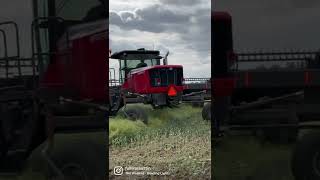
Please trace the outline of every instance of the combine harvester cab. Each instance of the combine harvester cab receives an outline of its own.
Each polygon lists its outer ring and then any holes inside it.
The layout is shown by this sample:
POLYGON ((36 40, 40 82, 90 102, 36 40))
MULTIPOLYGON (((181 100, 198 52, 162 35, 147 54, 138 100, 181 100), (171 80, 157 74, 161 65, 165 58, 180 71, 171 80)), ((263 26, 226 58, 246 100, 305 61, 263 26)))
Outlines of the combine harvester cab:
MULTIPOLYGON (((134 103, 139 103, 150 104, 154 108, 171 107, 175 107, 182 103, 195 103, 203 105, 206 99, 210 99, 212 97, 207 93, 210 92, 210 79, 206 78, 190 78, 184 79, 183 74, 183 66, 179 65, 168 65, 167 57, 169 53, 169 51, 164 57, 160 56, 160 52, 155 50, 146 50, 142 48, 137 50, 127 50, 115 53, 110 56, 111 59, 117 59, 119 62, 119 80, 116 80, 116 70, 113 68, 109 69, 109 76, 111 77, 109 81, 109 96, 111 107, 111 111, 115 115, 118 110, 127 104, 134 103), (196 83, 186 84, 185 81, 192 82, 203 82, 201 83, 196 83)), ((131 112, 126 114, 136 114, 133 116, 143 117, 143 119, 148 119, 141 108, 136 107, 134 110, 125 108, 123 110, 131 112)))
MULTIPOLYGON (((137 50, 127 50, 115 53, 110 56, 111 59, 117 59, 119 62, 119 80, 111 80, 111 86, 109 95, 113 106, 111 111, 115 113, 126 104, 135 103, 151 104, 154 108, 177 105, 181 101, 183 90, 183 67, 180 65, 167 65, 167 53, 166 57, 160 56, 160 52, 155 50, 146 50, 142 48, 137 50), (161 63, 161 59, 163 59, 163 63, 161 63)), ((112 71, 115 77, 115 70, 110 68, 110 75, 112 71)))
POLYGON ((127 91, 131 93, 148 96, 146 103, 150 102, 155 106, 164 106, 169 105, 170 99, 175 97, 179 101, 181 98, 183 88, 182 83, 183 74, 183 70, 181 65, 155 65, 153 66, 135 69, 129 72, 127 80, 124 84, 122 88, 123 91, 127 91))

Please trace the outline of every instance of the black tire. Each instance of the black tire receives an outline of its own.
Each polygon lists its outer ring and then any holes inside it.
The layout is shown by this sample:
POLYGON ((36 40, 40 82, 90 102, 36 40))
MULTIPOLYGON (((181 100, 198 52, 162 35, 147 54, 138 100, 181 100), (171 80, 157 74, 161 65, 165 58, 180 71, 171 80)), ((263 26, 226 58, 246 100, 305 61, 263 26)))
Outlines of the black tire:
MULTIPOLYGON (((57 167, 61 170, 65 177, 65 180, 101 180, 106 178, 106 166, 107 162, 105 154, 106 154, 106 150, 104 145, 88 141, 80 141, 76 142, 71 142, 67 144, 60 148, 55 149, 51 156, 53 160, 57 167)), ((57 179, 57 174, 52 171, 52 168, 48 168, 48 180, 52 180, 57 179)))
POLYGON ((147 124, 148 122, 148 116, 144 109, 141 108, 136 106, 132 106, 124 108, 125 113, 128 119, 129 118, 130 120, 137 121, 135 120, 140 120, 144 123, 147 124))
POLYGON ((205 120, 211 120, 211 103, 206 103, 203 108, 202 111, 202 118, 205 120))
POLYGON ((312 132, 314 133, 309 133, 304 135, 302 138, 297 141, 296 146, 293 152, 292 160, 291 164, 292 172, 296 180, 320 180, 320 133, 318 132, 312 132))

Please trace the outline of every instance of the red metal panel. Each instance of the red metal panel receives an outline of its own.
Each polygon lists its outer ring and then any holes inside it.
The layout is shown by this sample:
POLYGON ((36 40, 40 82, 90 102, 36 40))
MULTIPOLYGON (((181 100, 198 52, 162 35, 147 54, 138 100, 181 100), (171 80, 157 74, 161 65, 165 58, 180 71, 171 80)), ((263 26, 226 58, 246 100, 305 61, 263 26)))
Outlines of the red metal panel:
POLYGON ((213 93, 215 97, 230 96, 231 96, 235 87, 235 79, 233 77, 230 77, 226 78, 217 78, 213 79, 213 93))
POLYGON ((183 66, 181 65, 157 65, 153 66, 150 66, 146 67, 133 70, 132 70, 131 74, 135 74, 137 73, 144 72, 150 69, 161 68, 183 68, 183 66))
MULTIPOLYGON (((153 87, 147 90, 149 91, 147 92, 152 93, 167 93, 169 89, 169 87, 153 87)), ((173 86, 177 91, 178 92, 182 92, 183 90, 183 86, 179 86, 171 85, 169 86, 173 86)))
POLYGON ((245 75, 245 87, 249 87, 250 79, 250 77, 249 72, 246 72, 245 75))
POLYGON ((40 82, 40 87, 50 87, 63 88, 64 86, 64 82, 61 71, 61 65, 57 62, 53 64, 51 64, 49 65, 43 77, 40 82))
POLYGON ((309 71, 305 71, 304 74, 304 82, 305 86, 311 85, 310 84, 311 80, 310 79, 310 72, 309 71))
POLYGON ((231 15, 229 13, 225 12, 212 12, 212 17, 217 20, 231 20, 231 15))
POLYGON ((70 75, 72 76, 70 83, 74 91, 78 91, 80 94, 80 98, 88 98, 93 99, 99 101, 107 100, 107 96, 108 68, 108 64, 106 58, 108 57, 107 36, 108 36, 106 32, 98 33, 78 39, 74 40, 73 45, 72 56, 73 54, 72 63, 72 67, 74 68, 74 72, 70 75))
MULTIPOLYGON (((180 65, 157 65, 155 66, 142 68, 135 70, 134 70, 128 75, 127 86, 122 86, 123 89, 127 89, 132 92, 142 94, 164 93, 167 93, 169 87, 152 87, 150 83, 149 72, 148 70, 156 68, 164 68, 164 67, 168 68, 172 67, 173 68, 182 68, 182 66, 180 65)), ((179 86, 173 85, 177 92, 182 92, 184 87, 182 86, 184 85, 179 86)))
POLYGON ((58 54, 55 58, 54 64, 50 64, 48 68, 40 85, 48 88, 61 90, 61 92, 68 92, 68 94, 72 94, 73 98, 82 99, 91 99, 95 101, 100 101, 107 102, 108 98, 108 90, 107 86, 108 78, 108 64, 107 60, 108 54, 108 29, 105 20, 101 21, 74 26, 69 29, 69 44, 67 44, 65 37, 62 37, 57 44, 58 48, 58 54), (68 53, 66 55, 66 49, 68 53))
MULTIPOLYGON (((108 88, 107 90, 108 74, 108 64, 106 59, 108 52, 107 31, 102 32, 80 37, 71 41, 71 54, 67 55, 58 55, 54 64, 49 65, 41 85, 50 88, 57 88, 57 86, 63 91, 73 94, 74 98, 81 99, 91 99, 97 101, 107 101, 108 88)), ((60 50, 61 52, 65 51, 65 47, 60 46, 60 50)))
POLYGON ((129 89, 133 91, 134 92, 141 94, 145 94, 148 93, 148 89, 150 88, 150 83, 148 76, 148 71, 143 71, 145 72, 134 73, 136 74, 131 74, 128 81, 129 83, 129 89))

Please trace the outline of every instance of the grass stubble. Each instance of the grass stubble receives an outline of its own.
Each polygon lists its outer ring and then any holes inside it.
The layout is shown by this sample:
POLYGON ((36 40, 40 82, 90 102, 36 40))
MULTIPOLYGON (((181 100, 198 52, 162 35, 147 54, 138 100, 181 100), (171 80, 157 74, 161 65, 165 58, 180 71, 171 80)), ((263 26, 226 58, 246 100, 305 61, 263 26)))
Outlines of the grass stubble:
POLYGON ((141 179, 211 179, 211 136, 210 123, 201 119, 201 108, 197 108, 186 105, 173 109, 167 108, 154 110, 146 106, 141 106, 148 112, 149 118, 149 122, 147 126, 140 121, 131 121, 123 118, 121 115, 109 120, 109 165, 111 174, 113 174, 113 166, 134 167, 150 167, 152 172, 166 172, 170 173, 166 175, 155 175, 151 176, 143 175, 131 175, 113 176, 109 179, 129 179, 127 178, 141 179))

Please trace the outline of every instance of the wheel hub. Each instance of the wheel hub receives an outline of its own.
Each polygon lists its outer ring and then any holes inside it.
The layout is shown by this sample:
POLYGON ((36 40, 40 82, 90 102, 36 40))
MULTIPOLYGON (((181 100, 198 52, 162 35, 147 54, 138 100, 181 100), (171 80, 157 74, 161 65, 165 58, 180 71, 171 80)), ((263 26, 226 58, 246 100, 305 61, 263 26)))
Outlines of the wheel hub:
POLYGON ((138 115, 134 113, 128 113, 128 116, 131 118, 129 119, 136 120, 138 119, 138 115))

